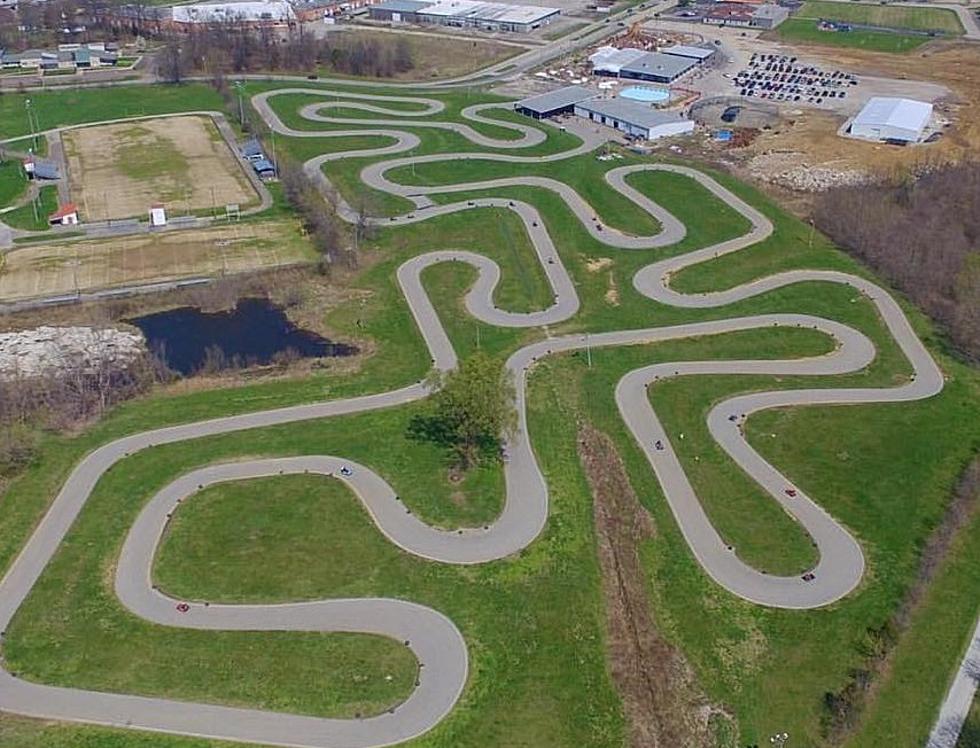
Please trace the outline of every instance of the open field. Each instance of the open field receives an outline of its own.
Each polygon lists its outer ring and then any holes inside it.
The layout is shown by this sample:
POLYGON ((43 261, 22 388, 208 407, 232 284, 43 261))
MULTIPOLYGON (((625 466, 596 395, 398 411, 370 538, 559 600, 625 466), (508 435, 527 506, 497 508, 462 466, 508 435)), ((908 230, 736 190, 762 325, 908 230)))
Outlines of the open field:
POLYGON ((778 40, 789 43, 813 44, 831 47, 845 47, 866 50, 874 52, 904 53, 915 49, 932 40, 928 36, 864 30, 857 29, 847 32, 823 31, 818 28, 818 20, 792 16, 771 33, 778 40))
POLYGON ((71 198, 82 210, 82 220, 108 220, 132 217, 145 217, 151 204, 162 203, 173 213, 185 212, 237 204, 244 208, 259 201, 255 190, 244 173, 239 159, 232 152, 210 118, 198 116, 164 118, 72 129, 62 134, 68 165, 71 198))
MULTIPOLYGON (((399 551, 379 534, 347 492, 324 480, 306 477, 273 478, 261 486, 226 486, 181 509, 153 572, 162 586, 186 596, 265 601, 343 595, 390 595, 430 605, 458 622, 470 649, 472 671, 461 701, 447 719, 413 746, 432 748, 622 746, 626 728, 603 653, 603 615, 594 545, 591 495, 576 456, 577 423, 591 421, 613 439, 641 503, 654 515, 659 533, 640 548, 658 628, 688 658, 710 698, 735 715, 739 745, 764 742, 773 732, 787 730, 800 745, 822 746, 825 694, 839 690, 866 657, 867 634, 888 620, 914 574, 919 546, 941 515, 959 470, 980 447, 980 376, 943 353, 943 340, 921 316, 898 299, 948 377, 942 394, 912 404, 785 408, 752 416, 744 427, 752 445, 859 537, 869 565, 864 583, 845 599, 817 611, 780 610, 748 604, 711 583, 690 553, 648 462, 619 416, 612 392, 623 373, 650 363, 714 359, 792 358, 824 354, 832 341, 810 329, 763 329, 649 345, 595 350, 588 365, 582 352, 548 358, 534 369, 529 390, 529 429, 552 495, 548 524, 541 538, 514 556, 470 568, 427 562, 399 551)), ((151 625, 122 610, 110 586, 119 546, 133 518, 156 489, 195 466, 258 456, 334 453, 361 461, 387 479, 412 511, 441 526, 477 525, 498 513, 503 491, 500 466, 487 465, 454 484, 441 451, 405 436, 414 405, 151 447, 121 461, 103 478, 3 641, 7 663, 35 680, 326 713, 349 713, 354 695, 332 686, 382 645, 258 632, 239 637, 151 625), (325 694, 302 692, 296 684, 306 678, 330 684, 325 694)), ((704 414, 723 397, 766 389, 877 387, 908 380, 909 367, 868 299, 838 284, 798 283, 716 309, 683 308, 652 301, 631 285, 636 271, 658 257, 683 254, 745 233, 745 221, 683 174, 642 173, 629 184, 659 202, 688 228, 684 239, 665 248, 637 251, 615 249, 588 233, 554 192, 526 185, 434 196, 438 203, 495 195, 537 207, 582 300, 578 314, 549 328, 552 334, 668 325, 762 313, 804 313, 835 319, 868 335, 878 350, 874 363, 856 373, 831 377, 693 376, 656 384, 648 392, 669 434, 686 434, 676 451, 710 517, 743 558, 774 571, 798 571, 814 559, 808 537, 730 459, 708 434, 704 414)), ((123 406, 75 438, 45 435, 40 457, 9 487, 0 512, 0 568, 6 568, 78 457, 112 438, 162 425, 389 389, 423 377, 430 362, 393 275, 401 262, 432 249, 465 248, 498 261, 504 278, 494 300, 508 310, 542 306, 542 265, 531 256, 528 236, 510 212, 480 208, 381 231, 364 250, 377 258, 355 281, 368 295, 331 313, 326 323, 342 334, 371 337, 379 347, 355 378, 328 375, 177 395, 162 391, 123 406)), ((866 719, 867 745, 918 748, 945 687, 958 648, 944 646, 974 623, 980 536, 973 527, 954 548, 921 619, 901 642, 904 665, 884 680, 882 695, 866 719), (938 623, 945 639, 939 648, 928 631, 938 623)), ((745 185, 717 174, 718 180, 773 219, 774 235, 745 249, 677 273, 672 286, 688 294, 727 288, 784 270, 817 268, 867 276, 866 271, 745 185)), ((476 277, 472 267, 445 262, 425 271, 422 279, 457 352, 465 356, 478 346, 500 360, 544 332, 476 322, 460 301, 476 277)), ((605 184, 606 169, 645 161, 632 156, 608 164, 589 154, 548 164, 511 166, 512 173, 554 177, 577 188, 607 226, 636 234, 657 231, 658 223, 605 184)), ((165 735, 116 737, 95 728, 66 727, 53 745, 185 747, 199 742, 165 735)), ((403 169, 390 177, 420 184, 498 176, 499 165, 475 161, 403 169)), ((284 139, 283 148, 310 158, 318 148, 364 147, 353 135, 345 140, 284 139)), ((356 174, 369 158, 327 168, 350 200, 357 196, 356 174)), ((417 129, 428 152, 457 150, 462 138, 417 129)), ((572 136, 565 132, 527 151, 559 150, 572 136)), ((375 705, 400 694, 395 684, 367 694, 375 705)))
MULTIPOLYGON (((410 48, 413 68, 403 73, 398 73, 390 80, 423 81, 427 79, 455 77, 492 65, 522 52, 525 48, 516 44, 509 44, 476 36, 470 39, 443 33, 438 29, 423 31, 380 31, 357 28, 344 29, 344 39, 373 40, 390 43, 395 39, 404 40, 410 48)), ((332 74, 328 67, 319 71, 323 76, 332 74)))
POLYGON ((927 33, 902 33, 902 31, 933 32, 943 35, 956 36, 963 34, 963 27, 956 13, 946 9, 852 2, 833 2, 822 0, 808 0, 794 15, 770 33, 773 37, 786 42, 861 49, 875 52, 902 53, 910 51, 932 40, 927 33), (857 28, 844 32, 819 30, 820 19, 877 27, 895 31, 878 31, 871 29, 857 28))
POLYGON ((853 2, 829 2, 818 0, 807 0, 799 11, 795 14, 796 18, 822 19, 902 30, 933 31, 956 35, 963 33, 963 27, 955 11, 939 8, 908 7, 896 4, 889 4, 853 2))
POLYGON ((166 281, 192 277, 211 277, 276 267, 312 260, 311 251, 291 220, 259 223, 233 223, 210 228, 135 235, 126 237, 45 244, 37 243, 14 249, 7 253, 0 274, 0 301, 6 302, 101 289, 166 281))

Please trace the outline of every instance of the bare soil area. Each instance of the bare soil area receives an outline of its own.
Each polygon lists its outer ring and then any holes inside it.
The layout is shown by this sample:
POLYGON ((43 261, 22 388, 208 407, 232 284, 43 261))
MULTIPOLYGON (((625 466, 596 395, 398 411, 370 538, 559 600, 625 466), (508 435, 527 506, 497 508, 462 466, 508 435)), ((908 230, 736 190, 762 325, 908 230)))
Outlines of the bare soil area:
POLYGON ((692 670, 679 650, 661 636, 653 619, 646 581, 639 555, 640 547, 656 535, 652 517, 640 503, 631 485, 620 457, 610 438, 587 424, 579 428, 578 450, 593 496, 594 516, 606 614, 606 638, 607 660, 613 681, 622 699, 628 724, 630 748, 663 748, 709 746, 717 745, 712 719, 724 713, 709 704, 697 684, 692 670))
POLYGON ((196 230, 173 231, 107 239, 29 245, 8 252, 0 272, 0 303, 108 288, 167 281, 198 276, 217 277, 311 261, 311 251, 295 224, 289 221, 231 224, 196 230))
POLYGON ((212 120, 205 116, 179 116, 66 130, 62 137, 68 166, 70 195, 81 211, 82 220, 93 221, 146 216, 150 205, 161 202, 174 214, 221 209, 228 204, 237 204, 244 208, 258 202, 259 197, 244 172, 237 155, 232 152, 212 120))

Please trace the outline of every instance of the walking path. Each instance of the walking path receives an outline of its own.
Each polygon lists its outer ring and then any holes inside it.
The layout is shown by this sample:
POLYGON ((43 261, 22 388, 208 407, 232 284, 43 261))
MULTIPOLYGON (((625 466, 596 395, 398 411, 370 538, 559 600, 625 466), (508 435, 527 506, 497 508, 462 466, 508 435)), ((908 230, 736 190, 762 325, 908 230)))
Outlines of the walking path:
MULTIPOLYGON (((457 356, 420 279, 425 267, 451 261, 471 264, 480 276, 464 300, 471 315, 488 324, 510 327, 542 326, 571 318, 580 307, 577 291, 538 211, 525 202, 495 196, 436 206, 427 195, 534 184, 554 191, 593 237, 611 247, 640 251, 674 244, 685 235, 684 225, 626 181, 638 171, 666 171, 694 179, 751 223, 746 235, 646 266, 633 279, 639 292, 662 303, 696 309, 723 306, 796 283, 816 281, 848 285, 870 298, 915 372, 909 381, 885 388, 802 389, 737 396, 718 404, 708 416, 709 431, 731 458, 804 527, 820 553, 818 565, 802 578, 767 575, 740 561, 736 550, 726 546, 703 509, 645 392, 649 382, 669 377, 705 374, 748 374, 830 376, 858 371, 874 360, 875 348, 866 335, 834 321, 804 314, 763 314, 661 327, 549 338, 518 349, 505 364, 515 383, 518 426, 505 443, 505 504, 499 517, 488 526, 449 533, 429 526, 410 513, 389 485, 369 468, 335 456, 262 459, 209 466, 179 478, 151 498, 128 533, 116 568, 115 589, 122 604, 134 614, 163 625, 205 629, 347 631, 385 635, 407 643, 420 663, 417 688, 405 702, 387 713, 366 719, 336 720, 33 684, 0 671, 0 710, 35 716, 280 745, 352 748, 387 745, 422 734, 448 715, 465 685, 468 669, 466 645, 456 626, 439 612, 404 600, 329 600, 283 605, 185 605, 151 586, 151 565, 169 516, 205 485, 255 476, 315 472, 344 480, 364 504, 382 534, 407 552, 443 563, 477 564, 505 557, 533 543, 547 523, 549 495, 527 431, 527 373, 545 356, 580 349, 642 344, 773 327, 809 327, 834 338, 832 353, 804 359, 663 363, 629 372, 617 385, 615 399, 623 418, 656 474, 689 547, 707 574, 731 593, 758 604, 784 608, 816 608, 846 596, 862 579, 865 557, 851 534, 748 445, 741 428, 747 415, 764 409, 800 405, 914 401, 940 392, 944 378, 896 303, 883 289, 862 278, 829 271, 787 271, 719 292, 685 295, 669 287, 673 272, 752 245, 772 234, 771 221, 707 175, 683 166, 648 164, 612 169, 606 177, 610 186, 660 221, 661 231, 644 237, 599 227, 593 207, 570 185, 542 177, 507 178, 441 187, 402 186, 385 177, 398 165, 449 159, 484 159, 522 164, 568 158, 598 146, 600 138, 585 131, 583 144, 562 154, 532 157, 503 153, 402 157, 368 166, 361 175, 366 185, 414 200, 418 209, 393 219, 369 219, 384 226, 420 222, 438 215, 490 206, 512 210, 523 223, 554 294, 550 307, 522 314, 497 308, 492 297, 501 272, 496 262, 471 252, 436 250, 407 260, 397 271, 398 282, 438 370, 454 369, 457 356)), ((398 406, 428 396, 425 384, 419 381, 394 391, 209 420, 130 435, 93 451, 76 467, 0 585, 0 630, 5 629, 69 530, 101 476, 123 458, 153 446, 255 428, 398 406)), ((395 142, 375 149, 318 156, 306 168, 329 187, 318 166, 331 158, 405 153, 420 144, 417 136, 394 128, 423 125, 450 130, 484 147, 523 149, 544 138, 535 127, 492 121, 519 133, 519 141, 496 141, 459 122, 422 123, 411 118, 439 112, 431 100, 417 99, 413 112, 382 107, 384 97, 360 95, 356 109, 394 119, 362 119, 395 142)), ((253 100, 272 128, 283 134, 316 137, 363 135, 365 130, 292 131, 271 110, 269 92, 253 100)), ((323 114, 324 104, 301 110, 310 121, 346 121, 323 114)), ((485 106, 465 110, 463 118, 478 123, 485 106)), ((339 214, 351 221, 360 217, 343 201, 339 214)))
POLYGON ((975 696, 980 686, 980 618, 978 618, 965 654, 943 703, 927 744, 927 748, 955 748, 964 724, 969 713, 975 696))

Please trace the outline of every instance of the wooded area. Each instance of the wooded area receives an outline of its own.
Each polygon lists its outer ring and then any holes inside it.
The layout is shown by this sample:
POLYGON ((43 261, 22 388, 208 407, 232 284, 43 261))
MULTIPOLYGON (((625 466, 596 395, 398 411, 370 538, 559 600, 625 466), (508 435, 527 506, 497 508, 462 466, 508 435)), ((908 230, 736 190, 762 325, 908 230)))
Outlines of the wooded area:
POLYGON ((331 34, 324 38, 316 38, 300 26, 286 35, 268 28, 251 29, 237 22, 203 24, 199 30, 170 38, 160 58, 158 72, 165 81, 178 82, 191 73, 214 75, 263 71, 317 73, 321 72, 347 75, 386 78, 412 70, 414 66, 410 44, 403 37, 381 38, 360 38, 344 33, 331 34))
POLYGON ((967 358, 980 361, 980 162, 939 167, 920 177, 895 182, 839 188, 826 193, 815 209, 815 219, 819 228, 906 294, 945 328, 956 348, 967 358))

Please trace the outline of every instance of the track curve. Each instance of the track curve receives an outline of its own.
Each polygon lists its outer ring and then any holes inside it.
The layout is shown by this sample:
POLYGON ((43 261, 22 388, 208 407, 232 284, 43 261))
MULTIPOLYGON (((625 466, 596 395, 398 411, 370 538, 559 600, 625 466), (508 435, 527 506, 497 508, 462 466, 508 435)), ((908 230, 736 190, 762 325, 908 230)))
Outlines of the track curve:
MULTIPOLYGON (((740 429, 747 415, 764 409, 797 405, 912 401, 940 392, 944 378, 896 303, 884 290, 863 278, 829 271, 790 271, 711 293, 683 294, 670 287, 671 276, 692 265, 750 246, 772 234, 770 220, 710 177, 688 167, 645 163, 608 171, 607 184, 657 220, 661 231, 645 237, 601 227, 591 205, 570 185, 545 177, 510 178, 435 187, 397 184, 385 175, 398 166, 450 159, 481 159, 522 164, 569 158, 594 149, 602 140, 587 133, 580 144, 562 153, 540 156, 477 152, 401 157, 368 165, 360 175, 368 186, 413 200, 417 211, 373 222, 390 226, 421 222, 438 215, 484 207, 511 209, 523 223, 553 292, 553 302, 544 309, 521 314, 497 308, 492 299, 501 271, 494 261, 472 252, 437 250, 409 259, 398 268, 397 279, 437 370, 451 370, 457 363, 455 352, 420 279, 431 265, 454 261, 473 265, 479 278, 466 297, 467 311, 486 324, 532 328, 569 319, 580 309, 576 289, 538 211, 528 203, 496 196, 436 205, 427 195, 535 185, 555 192, 594 238, 613 248, 648 251, 683 239, 684 225, 627 181, 639 171, 670 171, 695 180, 747 219, 752 228, 743 236, 645 266, 633 277, 638 292, 663 304, 694 308, 719 307, 801 281, 848 284, 870 298, 913 368, 913 377, 896 387, 788 390, 732 397, 714 407, 708 417, 709 432, 740 467, 793 516, 816 543, 820 557, 810 579, 767 575, 745 564, 715 530, 693 490, 646 393, 650 383, 671 377, 708 374, 748 374, 828 376, 858 371, 874 360, 875 348, 865 335, 836 321, 800 314, 764 314, 677 325, 548 338, 519 349, 505 363, 515 382, 518 426, 505 442, 505 504, 500 516, 488 526, 449 532, 430 527, 412 515, 381 476, 340 456, 290 457, 211 465, 178 478, 151 498, 128 533, 117 566, 115 589, 121 603, 135 614, 162 625, 208 629, 358 631, 393 637, 408 644, 422 665, 416 691, 393 712, 361 720, 335 720, 39 685, 0 671, 0 709, 33 716, 308 748, 383 746, 423 734, 447 715, 465 687, 468 665, 465 641, 456 626, 439 612, 401 599, 327 600, 285 605, 191 605, 186 613, 175 612, 175 600, 152 588, 151 563, 169 514, 204 485, 265 475, 312 472, 343 479, 367 508, 381 534, 407 552, 441 563, 477 564, 505 557, 533 543, 547 523, 549 496, 527 429, 527 377, 537 361, 550 355, 591 347, 634 345, 771 327, 810 327, 832 337, 836 348, 826 355, 792 360, 697 361, 656 364, 631 371, 618 382, 614 398, 624 420, 655 472, 691 551, 707 574, 733 594, 766 606, 813 609, 841 599, 861 582, 865 559, 856 538, 750 447, 740 429)), ((277 133, 297 137, 381 136, 393 142, 373 148, 319 155, 304 166, 325 190, 329 186, 321 165, 339 158, 400 155, 421 145, 419 137, 403 128, 432 127, 453 131, 480 147, 518 150, 546 139, 539 128, 484 118, 482 112, 502 105, 477 105, 461 111, 462 118, 515 130, 519 137, 501 142, 459 122, 421 122, 445 109, 437 99, 294 88, 255 95, 253 105, 277 133), (345 130, 296 130, 284 125, 268 100, 284 92, 336 96, 338 101, 306 105, 299 110, 308 121, 370 127, 345 130), (334 107, 387 118, 347 119, 321 113, 334 107), (413 104, 407 111, 383 104, 413 104)), ((78 464, 0 585, 0 630, 6 627, 56 551, 102 475, 124 457, 152 446, 248 429, 399 406, 428 396, 425 383, 417 382, 394 391, 209 420, 134 434, 98 448, 78 464)), ((349 221, 360 218, 342 199, 337 212, 349 221)))

